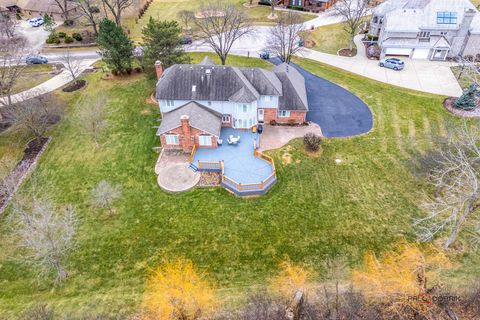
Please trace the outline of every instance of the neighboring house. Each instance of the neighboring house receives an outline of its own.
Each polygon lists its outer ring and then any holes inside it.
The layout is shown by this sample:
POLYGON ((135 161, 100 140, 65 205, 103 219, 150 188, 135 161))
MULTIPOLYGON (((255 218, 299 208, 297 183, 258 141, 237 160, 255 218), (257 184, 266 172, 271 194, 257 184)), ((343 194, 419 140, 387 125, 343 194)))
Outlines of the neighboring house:
POLYGON ((470 0, 388 0, 374 9, 370 24, 369 35, 378 36, 378 43, 381 48, 381 57, 388 55, 406 56, 417 59, 444 60, 448 57, 475 55, 480 53, 480 14, 470 0))
MULTIPOLYGON (((53 19, 57 21, 61 21, 65 20, 64 14, 58 5, 54 0, 0 0, 0 6, 6 7, 12 12, 17 12, 21 14, 24 18, 29 19, 35 17, 42 16, 46 14, 53 17, 53 19)), ((67 1, 68 10, 68 15, 69 19, 73 19, 79 17, 81 14, 78 3, 74 1, 67 1)))
MULTIPOLYGON (((288 8, 297 8, 302 9, 306 11, 316 12, 316 13, 324 11, 332 6, 337 0, 274 0, 276 5, 288 8)), ((263 3, 267 2, 270 3, 270 0, 260 0, 259 3, 263 3)))
POLYGON ((229 66, 216 65, 206 57, 199 65, 184 64, 174 65, 164 70, 160 63, 156 64, 157 75, 159 79, 156 88, 156 95, 162 116, 162 121, 157 133, 160 138, 163 147, 169 149, 182 149, 186 152, 191 151, 194 145, 198 148, 216 148, 222 127, 249 130, 261 123, 267 122, 288 123, 292 124, 305 122, 308 105, 304 78, 296 69, 285 64, 278 65, 271 71, 259 68, 240 68, 229 66))

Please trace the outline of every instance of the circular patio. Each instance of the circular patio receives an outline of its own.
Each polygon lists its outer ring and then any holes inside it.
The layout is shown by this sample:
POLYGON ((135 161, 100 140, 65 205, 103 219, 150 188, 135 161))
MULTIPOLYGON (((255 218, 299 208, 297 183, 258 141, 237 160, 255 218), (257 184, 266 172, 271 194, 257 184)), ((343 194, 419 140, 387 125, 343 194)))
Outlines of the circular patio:
POLYGON ((200 178, 200 172, 195 172, 190 168, 188 163, 176 163, 159 169, 157 181, 160 187, 164 190, 168 192, 181 192, 186 191, 194 187, 199 182, 200 178))

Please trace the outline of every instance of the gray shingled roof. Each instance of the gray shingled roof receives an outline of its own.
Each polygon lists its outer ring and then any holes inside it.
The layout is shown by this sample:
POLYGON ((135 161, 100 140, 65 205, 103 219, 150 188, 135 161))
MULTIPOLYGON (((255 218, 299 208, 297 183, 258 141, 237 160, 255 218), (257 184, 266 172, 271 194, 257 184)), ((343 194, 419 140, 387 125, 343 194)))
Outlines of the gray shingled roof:
POLYGON ((259 98, 259 94, 242 74, 238 68, 227 66, 184 65, 174 65, 166 69, 164 73, 157 83, 156 99, 183 100, 227 101, 243 102, 253 102, 259 98), (241 101, 233 100, 239 98, 238 93, 243 86, 245 92, 240 96, 241 101), (195 85, 195 92, 191 89, 195 85))
POLYGON ((190 126, 209 133, 218 137, 220 136, 222 114, 214 111, 203 105, 192 101, 171 111, 163 114, 162 121, 157 131, 157 136, 181 126, 181 117, 185 115, 189 116, 190 126))
POLYGON ((258 92, 262 95, 271 95, 278 96, 282 95, 282 85, 280 81, 273 72, 260 68, 239 68, 242 73, 258 92))
POLYGON ((282 63, 274 68, 273 71, 281 81, 283 90, 283 95, 279 99, 279 110, 301 110, 308 111, 308 102, 307 97, 304 77, 293 67, 285 63, 282 63))

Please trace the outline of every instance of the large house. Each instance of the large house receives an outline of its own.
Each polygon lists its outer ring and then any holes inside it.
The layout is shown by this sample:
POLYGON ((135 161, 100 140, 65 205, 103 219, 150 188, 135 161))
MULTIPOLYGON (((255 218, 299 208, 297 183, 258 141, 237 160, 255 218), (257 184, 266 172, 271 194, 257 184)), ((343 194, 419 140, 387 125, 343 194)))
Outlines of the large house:
POLYGON ((235 129, 250 130, 259 124, 275 122, 280 123, 301 123, 305 122, 308 105, 304 78, 296 69, 285 64, 278 65, 271 71, 259 68, 240 68, 229 66, 216 65, 206 57, 199 65, 187 64, 180 64, 174 65, 164 70, 160 62, 156 63, 157 75, 159 79, 156 88, 156 95, 162 116, 162 121, 157 132, 165 149, 182 149, 186 152, 191 151, 193 147, 200 148, 216 148, 219 142, 221 129, 226 127, 235 129))
MULTIPOLYGON (((316 13, 324 11, 332 6, 337 0, 274 0, 276 5, 282 7, 300 9, 305 11, 316 12, 316 13)), ((261 0, 258 2, 261 4, 270 4, 272 0, 261 0)))
MULTIPOLYGON (((25 18, 31 18, 47 14, 54 18, 57 21, 62 21, 66 19, 65 14, 58 5, 55 0, 0 0, 0 6, 8 9, 9 11, 21 14, 25 18)), ((73 19, 78 17, 82 14, 79 8, 79 4, 75 1, 69 1, 71 0, 65 2, 66 4, 68 19, 73 19)), ((62 6, 64 3, 62 0, 62 6)))
POLYGON ((480 14, 470 0, 388 0, 377 7, 373 12, 370 24, 369 35, 378 36, 378 43, 381 48, 381 57, 388 55, 406 56, 417 59, 444 60, 448 57, 475 55, 480 53, 480 14))

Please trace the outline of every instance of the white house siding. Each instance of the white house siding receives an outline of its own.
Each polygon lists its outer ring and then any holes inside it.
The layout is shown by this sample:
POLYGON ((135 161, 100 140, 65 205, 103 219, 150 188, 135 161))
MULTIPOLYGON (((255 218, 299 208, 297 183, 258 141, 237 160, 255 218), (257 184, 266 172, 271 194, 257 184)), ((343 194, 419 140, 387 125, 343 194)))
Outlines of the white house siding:
POLYGON ((269 101, 265 101, 265 97, 267 96, 260 96, 259 100, 258 101, 258 108, 278 108, 279 98, 278 96, 271 96, 273 100, 269 101))
POLYGON ((478 54, 480 54, 480 34, 471 34, 468 41, 463 54, 466 55, 470 55, 474 56, 478 54))

